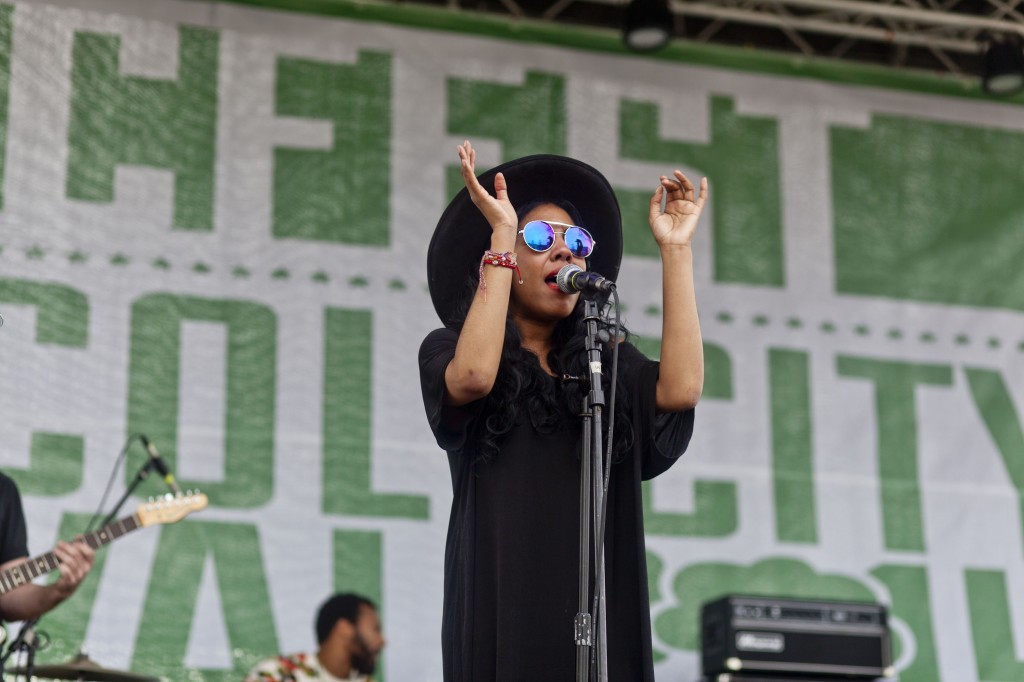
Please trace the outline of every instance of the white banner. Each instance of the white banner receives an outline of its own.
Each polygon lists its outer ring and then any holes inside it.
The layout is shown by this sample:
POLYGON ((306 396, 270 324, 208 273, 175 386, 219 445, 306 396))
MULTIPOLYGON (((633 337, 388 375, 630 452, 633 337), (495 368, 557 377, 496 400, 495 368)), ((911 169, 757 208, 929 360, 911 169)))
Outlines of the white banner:
MULTIPOLYGON (((98 504, 125 438, 144 432, 187 486, 208 493, 210 508, 177 523, 140 531, 108 547, 79 593, 42 621, 54 641, 42 659, 62 662, 82 646, 103 665, 178 679, 238 679, 261 656, 312 649, 314 610, 331 591, 355 589, 379 600, 387 639, 381 679, 439 681, 443 554, 451 494, 447 460, 432 440, 421 405, 416 354, 421 339, 438 324, 426 290, 425 251, 435 223, 457 186, 455 143, 473 139, 482 168, 532 152, 566 153, 601 168, 619 193, 627 232, 620 284, 627 323, 644 351, 657 354, 660 321, 659 268, 644 206, 660 175, 676 167, 710 180, 712 198, 696 237, 696 282, 707 351, 707 382, 688 455, 644 491, 657 678, 688 681, 699 677, 699 604, 727 592, 879 601, 891 607, 898 670, 904 682, 1024 680, 1024 433, 1023 200, 1024 117, 1020 105, 875 87, 864 75, 851 84, 697 64, 684 57, 653 59, 445 31, 445 13, 432 14, 432 28, 195 1, 18 3, 0 8, 3 192, 0 213, 0 469, 20 483, 34 555, 81 531, 98 504)), ((115 481, 114 499, 145 458, 136 444, 115 481)))

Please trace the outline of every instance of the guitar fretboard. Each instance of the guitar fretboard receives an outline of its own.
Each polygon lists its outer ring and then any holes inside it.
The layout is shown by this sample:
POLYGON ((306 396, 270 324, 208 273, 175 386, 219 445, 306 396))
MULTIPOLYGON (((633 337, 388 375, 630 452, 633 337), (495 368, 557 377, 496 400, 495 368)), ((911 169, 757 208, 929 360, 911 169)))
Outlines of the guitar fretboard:
MULTIPOLYGON (((53 550, 45 554, 35 557, 4 571, 0 572, 0 596, 41 576, 58 569, 59 561, 53 550)), ((139 519, 137 513, 111 523, 95 531, 84 534, 80 539, 95 550, 140 527, 139 519)))

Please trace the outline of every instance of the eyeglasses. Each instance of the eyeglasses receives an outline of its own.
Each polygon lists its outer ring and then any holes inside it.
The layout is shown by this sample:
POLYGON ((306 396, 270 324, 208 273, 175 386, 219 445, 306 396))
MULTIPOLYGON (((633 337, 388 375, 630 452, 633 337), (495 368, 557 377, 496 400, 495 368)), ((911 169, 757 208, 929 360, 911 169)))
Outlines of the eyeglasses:
POLYGON ((527 223, 517 234, 523 235, 525 244, 531 249, 537 252, 545 252, 552 248, 555 242, 557 234, 562 234, 567 246, 574 256, 585 258, 592 253, 596 242, 588 231, 581 227, 554 221, 547 221, 535 220, 527 223), (564 231, 556 231, 553 226, 565 227, 564 231))

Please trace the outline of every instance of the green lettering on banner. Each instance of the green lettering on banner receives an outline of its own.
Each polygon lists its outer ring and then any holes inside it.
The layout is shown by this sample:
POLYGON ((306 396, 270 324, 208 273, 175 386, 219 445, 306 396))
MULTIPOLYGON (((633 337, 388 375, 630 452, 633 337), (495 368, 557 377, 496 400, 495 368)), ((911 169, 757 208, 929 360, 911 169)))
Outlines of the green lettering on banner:
POLYGON ((644 528, 647 534, 698 537, 722 537, 730 535, 735 532, 738 526, 738 507, 735 482, 696 480, 694 484, 693 503, 694 512, 688 513, 658 511, 653 508, 653 494, 651 481, 643 481, 644 528))
MULTIPOLYGON (((705 370, 702 398, 717 400, 732 400, 734 392, 733 385, 733 373, 731 359, 726 350, 720 345, 704 341, 703 346, 703 351, 705 370)), ((657 337, 650 337, 631 335, 629 341, 648 358, 655 360, 660 360, 661 344, 661 339, 657 337)))
POLYGON ((78 290, 59 284, 0 278, 0 301, 15 304, 28 305, 36 307, 36 343, 43 345, 57 345, 66 347, 85 348, 88 342, 88 329, 89 303, 87 297, 78 290))
MULTIPOLYGON (((653 481, 643 481, 643 507, 645 532, 652 535, 688 536, 697 537, 722 537, 734 533, 738 526, 738 504, 735 482, 695 480, 694 485, 693 504, 694 512, 688 513, 658 511, 653 508, 653 481)), ((704 342, 705 374, 706 378, 702 398, 707 399, 731 400, 733 395, 731 358, 721 346, 704 342)), ((639 350, 652 359, 660 357, 661 339, 634 337, 633 341, 639 350)))
POLYGON ((31 437, 31 456, 29 468, 21 470, 8 467, 4 470, 18 485, 22 493, 53 496, 68 494, 78 489, 82 484, 83 466, 84 440, 81 436, 77 436, 43 432, 34 432, 31 437))
POLYGON ((333 539, 334 555, 334 589, 338 592, 355 592, 377 603, 381 612, 383 593, 382 585, 383 563, 382 534, 378 531, 335 530, 333 539))
POLYGON ((216 132, 219 37, 215 31, 181 26, 179 30, 178 80, 153 79, 120 75, 120 37, 77 31, 73 42, 66 192, 69 198, 108 203, 114 200, 114 171, 118 164, 139 165, 171 170, 174 174, 174 228, 209 231, 213 226, 214 169, 216 132))
POLYGON ((808 354, 804 352, 771 348, 769 352, 769 378, 776 533, 779 541, 786 542, 817 543, 817 517, 814 481, 810 381, 808 354))
MULTIPOLYGON (((53 345, 75 348, 87 347, 89 310, 88 299, 80 292, 64 285, 0 278, 0 302, 34 306, 36 310, 35 341, 41 345, 53 345)), ((82 483, 84 440, 81 436, 36 431, 31 437, 30 465, 27 469, 5 468, 6 472, 26 494, 63 495, 78 489, 82 483)))
POLYGON ((154 676, 165 676, 171 679, 195 679, 196 675, 182 675, 191 629, 195 626, 194 619, 202 574, 208 557, 212 561, 233 663, 232 670, 198 670, 198 678, 210 682, 240 680, 261 658, 279 651, 257 529, 252 524, 185 520, 162 528, 132 659, 132 668, 154 676))
POLYGON ((369 311, 328 308, 325 313, 323 425, 323 510, 327 513, 344 515, 398 517, 425 519, 429 517, 429 499, 422 495, 373 492, 371 484, 371 465, 372 315, 369 311))
MULTIPOLYGON (((1004 682, 1024 680, 1024 661, 1016 659, 1011 617, 1008 606, 1009 602, 1005 580, 1005 575, 1002 571, 965 569, 965 577, 976 665, 979 682, 1004 682)), ((1024 623, 1017 626, 1024 627, 1024 623)))
POLYGON ((724 348, 716 344, 704 342, 703 346, 705 367, 705 377, 702 396, 714 400, 732 400, 734 395, 733 382, 733 373, 731 359, 724 348))
POLYGON ((6 165, 6 146, 8 129, 10 73, 12 34, 12 25, 13 7, 5 4, 0 4, 0 210, 4 204, 4 195, 3 188, 6 165))
POLYGON ((925 547, 917 455, 917 427, 915 391, 918 384, 948 386, 952 385, 952 371, 949 366, 898 362, 846 356, 839 356, 836 361, 840 376, 867 379, 874 383, 877 426, 878 461, 881 493, 881 509, 886 549, 924 552, 925 547))
MULTIPOLYGON (((565 79, 559 75, 535 71, 526 71, 522 86, 456 78, 449 78, 447 82, 447 133, 464 137, 494 139, 501 143, 502 162, 537 153, 565 154, 567 142, 565 79)), ((458 165, 448 165, 446 183, 447 196, 452 197, 464 186, 458 165)), ((477 167, 477 175, 487 169, 477 167)), ((493 186, 489 190, 493 195, 493 186)))
MULTIPOLYGON (((716 343, 704 342, 703 347, 703 356, 705 356, 705 382, 700 397, 715 400, 732 400, 732 359, 724 348, 716 343)), ((630 341, 638 350, 651 359, 655 360, 662 357, 662 339, 655 337, 630 335, 630 341)))
POLYGON ((337 64, 282 57, 277 61, 276 115, 328 120, 332 127, 332 147, 327 150, 308 150, 279 147, 274 149, 273 233, 276 238, 297 238, 337 243, 387 246, 390 241, 391 58, 390 54, 360 50, 355 65, 337 64))
MULTIPOLYGON (((891 596, 891 615, 901 619, 913 632, 915 656, 908 666, 899 672, 899 682, 940 682, 941 678, 937 660, 929 590, 926 569, 920 566, 884 565, 873 570, 871 574, 885 584, 891 596)), ((905 645, 898 637, 893 639, 893 660, 898 660, 905 645)))
MULTIPOLYGON (((624 159, 671 163, 666 173, 682 164, 701 170, 709 179, 714 217, 713 258, 715 281, 782 287, 784 278, 777 122, 771 118, 738 115, 731 98, 716 96, 710 99, 710 122, 711 138, 708 144, 689 143, 660 138, 659 105, 622 99, 620 103, 620 156, 624 159)), ((617 190, 624 218, 624 250, 626 254, 656 257, 658 252, 646 220, 650 199, 657 183, 653 182, 649 191, 617 190)))
MULTIPOLYGON (((182 488, 201 488, 218 507, 255 508, 269 501, 273 490, 274 429, 276 385, 276 316, 267 306, 251 302, 201 298, 163 294, 152 294, 138 298, 132 306, 127 428, 129 433, 145 433, 159 446, 162 457, 176 470, 179 402, 180 397, 181 327, 185 320, 221 323, 227 328, 225 429, 224 446, 225 478, 223 482, 180 480, 182 488)), ((129 469, 125 474, 130 478, 135 472, 129 469)))
POLYGON ((538 153, 565 154, 567 133, 565 85, 563 76, 535 71, 527 71, 522 86, 453 78, 449 78, 447 84, 447 131, 452 134, 467 135, 501 141, 503 159, 507 160, 538 153))
POLYGON ((623 255, 637 256, 653 258, 660 258, 660 250, 651 232, 648 220, 649 204, 654 191, 654 186, 650 191, 642 190, 630 190, 619 188, 614 188, 619 205, 622 218, 623 240, 623 255))
POLYGON ((1019 416, 1008 390, 1000 374, 989 370, 965 368, 965 372, 974 402, 1000 454, 1017 494, 1021 520, 1024 521, 1024 437, 1019 416))
POLYGON ((869 129, 831 128, 832 198, 833 203, 836 285, 838 292, 948 303, 1024 309, 1024 269, 1020 268, 1019 226, 1024 222, 1024 205, 1020 200, 1021 173, 1020 160, 1024 155, 1024 133, 885 115, 874 115, 869 129))
MULTIPOLYGON (((334 555, 334 588, 336 592, 353 592, 365 597, 377 604, 378 617, 382 619, 385 610, 382 585, 383 563, 382 534, 377 531, 335 530, 333 539, 334 555)), ((379 659, 374 678, 377 682, 386 682, 383 660, 379 659)))
MULTIPOLYGON (((51 646, 40 649, 40 663, 64 663, 82 650, 88 625, 95 602, 99 583, 104 571, 107 552, 103 550, 96 551, 93 567, 90 572, 72 595, 57 608, 47 613, 44 618, 41 626, 51 637, 51 646)), ((58 541, 69 541, 86 530, 91 519, 91 514, 63 513, 57 535, 52 541, 51 548, 58 541)), ((48 550, 40 547, 38 552, 33 548, 33 555, 48 550)), ((50 580, 56 580, 59 575, 55 573, 50 580)), ((132 510, 124 513, 122 517, 130 514, 132 510)))

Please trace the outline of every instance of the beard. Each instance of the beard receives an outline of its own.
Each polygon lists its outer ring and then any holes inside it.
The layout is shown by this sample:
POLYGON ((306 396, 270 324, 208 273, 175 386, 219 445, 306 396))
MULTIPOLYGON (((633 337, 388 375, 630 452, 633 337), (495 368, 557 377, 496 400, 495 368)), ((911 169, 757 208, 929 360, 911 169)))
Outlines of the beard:
POLYGON ((351 666, 359 673, 365 675, 371 675, 375 670, 377 654, 371 651, 367 645, 363 637, 357 631, 355 639, 355 647, 351 654, 351 666))

